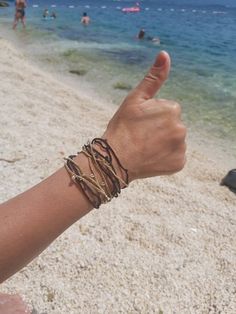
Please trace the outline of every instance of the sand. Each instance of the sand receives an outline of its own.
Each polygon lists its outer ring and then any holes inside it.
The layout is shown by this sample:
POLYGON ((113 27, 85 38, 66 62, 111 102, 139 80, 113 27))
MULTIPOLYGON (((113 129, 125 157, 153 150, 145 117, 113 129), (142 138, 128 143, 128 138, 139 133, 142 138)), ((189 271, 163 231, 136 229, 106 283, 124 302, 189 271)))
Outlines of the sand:
MULTIPOLYGON (((188 141, 187 163, 185 168, 181 173, 168 177, 160 177, 133 182, 123 193, 121 197, 98 210, 93 211, 70 228, 45 251, 28 266, 1 285, 0 291, 21 294, 31 308, 37 313, 57 314, 100 313, 212 313, 236 314, 236 196, 225 187, 221 187, 219 183, 228 170, 236 166, 234 157, 213 142, 201 141, 196 134, 192 134, 190 129, 188 141)), ((49 73, 43 72, 35 64, 29 63, 23 51, 19 51, 13 44, 0 38, 0 110, 1 114, 0 133, 0 201, 4 201, 37 183, 62 165, 62 157, 78 150, 86 140, 101 135, 109 119, 116 108, 85 95, 79 88, 73 88, 49 73)))

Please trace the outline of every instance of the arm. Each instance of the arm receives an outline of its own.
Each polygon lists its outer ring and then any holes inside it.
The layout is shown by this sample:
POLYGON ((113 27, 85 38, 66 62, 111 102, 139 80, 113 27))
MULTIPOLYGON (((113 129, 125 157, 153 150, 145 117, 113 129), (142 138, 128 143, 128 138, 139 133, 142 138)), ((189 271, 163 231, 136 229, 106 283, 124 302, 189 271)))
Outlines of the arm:
MULTIPOLYGON (((173 173, 182 169, 185 162, 185 137, 186 131, 180 119, 180 106, 172 101, 153 99, 154 95, 161 87, 168 76, 170 68, 170 60, 167 53, 161 52, 149 72, 141 82, 126 98, 109 123, 103 135, 117 154, 122 164, 129 172, 129 181, 142 178, 173 173)), ((65 168, 62 168, 51 176, 29 190, 8 201, 0 206, 0 282, 6 279, 28 263, 43 250, 68 227, 90 211, 92 207, 82 192, 71 180, 65 168)), ((84 169, 89 171, 88 161, 84 155, 77 155, 77 163, 84 169)))
MULTIPOLYGON (((42 251, 57 237, 67 228, 77 220, 90 211, 92 207, 83 194, 75 184, 71 184, 71 180, 65 168, 62 168, 51 176, 31 189, 0 205, 0 282, 7 278, 29 262, 42 251)), ((83 166, 84 161, 81 155, 78 161, 83 166)))

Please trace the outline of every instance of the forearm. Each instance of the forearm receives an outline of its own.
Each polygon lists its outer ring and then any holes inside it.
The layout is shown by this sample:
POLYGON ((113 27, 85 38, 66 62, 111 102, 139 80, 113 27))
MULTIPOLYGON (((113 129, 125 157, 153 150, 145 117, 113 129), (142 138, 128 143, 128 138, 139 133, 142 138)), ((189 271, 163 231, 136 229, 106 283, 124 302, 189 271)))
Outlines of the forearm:
MULTIPOLYGON (((0 282, 6 279, 28 263, 41 252, 56 238, 66 229, 72 224, 91 210, 92 206, 77 185, 73 184, 69 175, 64 167, 39 184, 27 191, 8 201, 0 206, 0 219, 1 223, 0 236, 0 282)), ((82 164, 86 162, 82 156, 78 156, 78 161, 82 164)))

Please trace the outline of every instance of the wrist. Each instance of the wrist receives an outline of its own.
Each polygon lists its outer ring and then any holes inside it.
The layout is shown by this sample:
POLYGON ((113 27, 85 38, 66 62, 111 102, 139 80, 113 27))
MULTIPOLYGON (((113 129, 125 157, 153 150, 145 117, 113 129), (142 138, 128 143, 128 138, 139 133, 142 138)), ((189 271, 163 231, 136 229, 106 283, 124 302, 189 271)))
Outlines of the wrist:
MULTIPOLYGON (((104 137, 101 138, 104 140, 105 140, 112 150, 117 158, 119 162, 118 164, 113 158, 112 166, 113 166, 115 172, 120 179, 120 181, 119 179, 121 189, 123 189, 127 187, 130 181, 128 169, 127 169, 124 167, 119 155, 113 145, 111 145, 110 141, 109 141, 104 137)), ((94 143, 93 146, 99 153, 105 157, 106 157, 107 154, 106 153, 101 147, 101 146, 94 143)))
MULTIPOLYGON (((108 142, 111 147, 118 158, 123 168, 127 169, 128 175, 128 181, 130 184, 133 180, 137 179, 137 175, 136 174, 133 170, 131 165, 130 164, 130 158, 128 157, 128 153, 129 147, 122 145, 122 142, 115 139, 116 138, 114 135, 110 135, 109 132, 105 132, 102 138, 108 142)), ((119 167, 117 167, 117 171, 122 177, 124 180, 124 176, 120 171, 119 167)))
POLYGON ((74 183, 79 186, 84 195, 95 208, 99 208, 101 204, 109 202, 113 197, 117 197, 120 193, 122 188, 128 187, 128 171, 123 167, 114 151, 107 141, 101 138, 96 138, 90 143, 84 145, 81 152, 76 155, 72 155, 67 158, 65 158, 66 162, 65 166, 74 183))

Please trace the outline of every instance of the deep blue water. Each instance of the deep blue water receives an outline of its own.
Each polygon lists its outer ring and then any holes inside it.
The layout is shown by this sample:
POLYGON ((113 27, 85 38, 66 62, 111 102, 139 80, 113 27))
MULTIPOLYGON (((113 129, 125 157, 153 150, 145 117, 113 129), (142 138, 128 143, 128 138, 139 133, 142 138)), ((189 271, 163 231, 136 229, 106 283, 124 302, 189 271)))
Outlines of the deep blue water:
MULTIPOLYGON (((66 48, 70 51, 64 54, 65 59, 68 56, 74 60, 86 59, 91 66, 96 67, 98 72, 94 72, 95 82, 99 71, 106 71, 108 82, 114 75, 121 81, 133 84, 145 71, 159 50, 166 50, 172 55, 172 68, 171 77, 163 92, 163 96, 176 99, 182 103, 189 121, 209 130, 218 133, 222 136, 229 136, 233 138, 236 130, 236 39, 236 0, 171 0, 167 1, 149 0, 139 1, 142 12, 133 14, 125 14, 121 12, 121 8, 135 5, 135 1, 89 0, 48 1, 44 0, 28 1, 27 15, 28 25, 33 25, 35 29, 57 35, 59 41, 67 40, 72 43, 66 48), (147 35, 161 38, 161 45, 157 46, 148 40, 140 42, 135 37, 140 28, 144 28, 147 35), (42 21, 42 11, 46 8, 56 12, 58 16, 57 20, 42 21), (81 14, 86 11, 92 20, 90 27, 83 27, 80 23, 81 14)), ((0 16, 11 18, 13 13, 13 6, 0 12, 0 16)))

